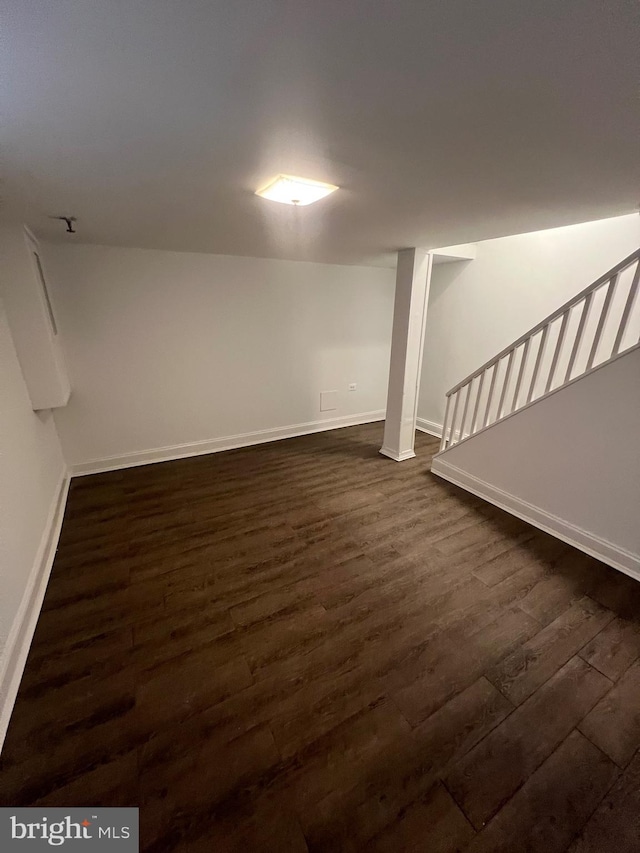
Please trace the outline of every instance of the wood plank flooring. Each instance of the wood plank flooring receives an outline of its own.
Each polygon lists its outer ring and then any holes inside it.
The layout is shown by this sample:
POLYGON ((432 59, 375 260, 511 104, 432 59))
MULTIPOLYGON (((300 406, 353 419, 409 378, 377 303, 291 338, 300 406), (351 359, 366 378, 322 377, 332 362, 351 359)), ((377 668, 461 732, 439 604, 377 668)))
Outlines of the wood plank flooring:
POLYGON ((416 459, 398 464, 378 455, 383 426, 376 423, 224 453, 74 479, 56 560, 0 764, 0 805, 140 805, 143 851, 427 851, 640 852, 640 584, 438 479, 427 471, 437 440, 418 433, 416 459))

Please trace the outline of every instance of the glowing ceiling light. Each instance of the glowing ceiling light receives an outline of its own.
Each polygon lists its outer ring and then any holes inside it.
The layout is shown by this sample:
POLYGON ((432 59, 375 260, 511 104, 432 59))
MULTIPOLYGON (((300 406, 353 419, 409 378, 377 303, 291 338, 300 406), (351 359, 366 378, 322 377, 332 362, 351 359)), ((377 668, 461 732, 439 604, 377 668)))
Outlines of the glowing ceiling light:
POLYGON ((303 206, 316 202, 338 189, 337 186, 314 180, 286 175, 280 175, 265 187, 257 191, 256 195, 276 202, 303 206))

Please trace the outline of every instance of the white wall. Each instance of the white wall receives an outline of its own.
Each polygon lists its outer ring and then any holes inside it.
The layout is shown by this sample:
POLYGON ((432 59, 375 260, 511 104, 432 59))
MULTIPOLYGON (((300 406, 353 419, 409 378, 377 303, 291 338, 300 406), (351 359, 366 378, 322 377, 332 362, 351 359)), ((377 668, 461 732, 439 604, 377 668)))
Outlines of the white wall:
POLYGON ((70 390, 60 343, 55 330, 55 319, 47 303, 46 272, 43 268, 45 282, 40 276, 36 257, 42 262, 42 256, 38 243, 21 225, 7 225, 0 228, 0 254, 4 268, 13 270, 3 290, 6 312, 12 332, 13 341, 32 405, 35 410, 45 410, 65 405, 68 400, 70 390))
POLYGON ((436 427, 443 423, 445 392, 613 266, 640 246, 640 217, 635 214, 590 223, 486 241, 478 243, 476 260, 433 266, 418 414, 420 418, 436 427))
POLYGON ((67 462, 80 465, 116 457, 119 463, 138 460, 148 451, 280 428, 375 412, 381 417, 386 401, 395 276, 393 270, 82 245, 49 245, 43 248, 72 387, 70 404, 55 415, 67 462), (320 413, 320 391, 338 390, 338 410, 320 413), (358 383, 356 392, 346 390, 351 382, 358 383))
POLYGON ((433 471, 542 527, 640 579, 640 426, 640 347, 635 348, 557 392, 454 447, 434 459, 433 471))
POLYGON ((9 328, 2 295, 9 287, 20 287, 20 273, 4 253, 0 259, 0 586, 0 746, 13 700, 13 693, 21 671, 20 660, 28 647, 29 635, 26 640, 26 648, 20 647, 24 640, 23 616, 29 617, 30 597, 45 568, 42 562, 65 472, 65 468, 51 412, 33 412, 9 328))

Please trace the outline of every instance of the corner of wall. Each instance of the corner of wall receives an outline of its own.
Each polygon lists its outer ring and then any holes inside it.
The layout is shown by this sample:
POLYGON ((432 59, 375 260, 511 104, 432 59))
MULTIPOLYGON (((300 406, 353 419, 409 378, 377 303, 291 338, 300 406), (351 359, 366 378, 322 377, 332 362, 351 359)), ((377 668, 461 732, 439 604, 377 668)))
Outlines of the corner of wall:
POLYGON ((52 502, 45 527, 19 608, 16 614, 6 643, 0 655, 0 751, 4 741, 38 619, 54 560, 61 529, 70 481, 69 473, 65 467, 52 502))

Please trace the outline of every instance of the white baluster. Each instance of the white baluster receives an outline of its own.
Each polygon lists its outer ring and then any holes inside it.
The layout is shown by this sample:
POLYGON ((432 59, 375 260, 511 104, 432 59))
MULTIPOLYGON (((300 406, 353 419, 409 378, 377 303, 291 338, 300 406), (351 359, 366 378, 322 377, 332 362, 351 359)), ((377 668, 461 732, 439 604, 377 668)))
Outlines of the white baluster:
POLYGON ((440 447, 440 451, 446 449, 447 445, 447 439, 448 417, 450 409, 450 404, 451 396, 447 394, 446 401, 445 412, 443 422, 443 426, 440 447))
POLYGON ((602 307, 591 350, 586 365, 586 370, 590 370, 594 363, 597 351, 606 322, 608 318, 610 308, 619 277, 619 272, 608 283, 604 301, 602 307))
POLYGON ((529 337, 524 344, 520 366, 518 373, 515 389, 513 397, 511 410, 513 411, 517 408, 517 404, 523 377, 531 341, 529 337))
POLYGON ((487 425, 490 414, 490 408, 492 401, 495 386, 497 377, 498 367, 498 362, 494 362, 493 369, 492 377, 489 390, 483 423, 483 427, 487 425))
POLYGON ((497 421, 503 416, 503 407, 511 374, 515 350, 512 349, 509 354, 508 357, 503 386, 497 412, 497 421))
POLYGON ((449 446, 453 446, 456 442, 455 435, 455 431, 456 419, 460 396, 461 388, 456 391, 455 397, 456 397, 454 405, 452 420, 450 431, 449 446))
POLYGON ((522 336, 448 392, 440 448, 445 450, 488 426, 492 415, 492 408, 501 363, 506 360, 500 395, 493 423, 533 401, 541 372, 545 372, 542 392, 536 399, 558 389, 576 378, 572 376, 583 345, 594 295, 602 288, 606 288, 585 364, 578 372, 583 375, 593 369, 604 338, 609 339, 611 311, 621 275, 626 270, 633 269, 634 273, 610 355, 604 354, 604 362, 618 355, 623 345, 627 347, 634 343, 625 339, 631 321, 636 322, 635 312, 640 282, 640 249, 630 255, 522 336), (554 384, 567 344, 571 313, 575 307, 581 312, 564 376, 555 389, 554 384), (560 325, 548 371, 545 366, 551 326, 559 319, 560 325), (540 334, 534 366, 530 380, 525 380, 533 340, 540 334), (512 396, 509 391, 518 349, 521 354, 512 396), (490 369, 492 373, 486 400, 482 400, 487 374, 490 369), (528 387, 524 402, 520 401, 523 384, 527 381, 528 387), (471 400, 477 378, 476 395, 472 407, 471 400), (461 396, 464 391, 467 395, 461 407, 461 396), (461 408, 462 419, 458 426, 458 412, 461 408), (469 413, 471 418, 467 428, 469 413))
POLYGON ((486 370, 481 373, 478 389, 477 396, 470 428, 470 434, 473 434, 476 430, 478 413, 479 411, 479 406, 483 389, 484 382, 487 370, 486 370))
POLYGON ((467 384, 467 393, 464 407, 462 417, 460 431, 460 437, 461 441, 465 436, 464 433, 464 429, 465 425, 470 401, 473 384, 473 379, 467 384))
POLYGON ((580 346, 586 323, 593 294, 593 290, 587 294, 584 301, 582 311, 575 339, 564 380, 565 383, 570 381, 573 369, 580 346))
POLYGON ((640 276, 640 259, 637 264, 635 273, 633 278, 628 296, 623 312, 620 324, 613 347, 612 356, 618 355, 626 329, 638 291, 638 284, 640 276))
POLYGON ((527 395, 526 401, 527 405, 532 400, 536 383, 544 354, 545 351, 548 334, 549 325, 545 325, 542 331, 539 347, 529 388, 527 395))
POLYGON ((554 352, 547 382, 545 388, 545 393, 548 393, 552 386, 554 376, 566 334, 567 327, 571 309, 568 309, 563 315, 557 342, 554 352))

